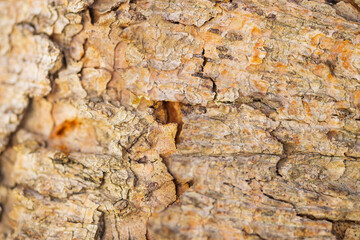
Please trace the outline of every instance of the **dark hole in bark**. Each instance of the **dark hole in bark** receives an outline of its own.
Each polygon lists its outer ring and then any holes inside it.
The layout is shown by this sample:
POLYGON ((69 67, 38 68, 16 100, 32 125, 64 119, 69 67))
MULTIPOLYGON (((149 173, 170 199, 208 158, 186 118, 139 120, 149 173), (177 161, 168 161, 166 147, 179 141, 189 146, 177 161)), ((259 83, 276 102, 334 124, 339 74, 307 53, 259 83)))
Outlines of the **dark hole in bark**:
POLYGON ((181 104, 178 102, 165 102, 164 104, 167 111, 167 122, 170 123, 176 123, 177 125, 177 132, 175 138, 175 142, 176 144, 180 143, 180 136, 182 129, 183 125, 181 109, 181 104))

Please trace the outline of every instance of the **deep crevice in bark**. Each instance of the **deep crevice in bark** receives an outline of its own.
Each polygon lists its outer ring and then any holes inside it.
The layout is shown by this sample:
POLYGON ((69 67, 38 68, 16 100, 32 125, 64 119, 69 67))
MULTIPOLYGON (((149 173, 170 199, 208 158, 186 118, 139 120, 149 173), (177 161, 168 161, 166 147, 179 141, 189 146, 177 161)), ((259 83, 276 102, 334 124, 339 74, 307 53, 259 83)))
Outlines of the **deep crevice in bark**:
POLYGON ((167 114, 167 123, 176 123, 177 125, 177 130, 175 138, 175 143, 178 144, 180 143, 180 137, 183 125, 181 109, 181 104, 178 102, 164 102, 164 106, 166 110, 167 114))

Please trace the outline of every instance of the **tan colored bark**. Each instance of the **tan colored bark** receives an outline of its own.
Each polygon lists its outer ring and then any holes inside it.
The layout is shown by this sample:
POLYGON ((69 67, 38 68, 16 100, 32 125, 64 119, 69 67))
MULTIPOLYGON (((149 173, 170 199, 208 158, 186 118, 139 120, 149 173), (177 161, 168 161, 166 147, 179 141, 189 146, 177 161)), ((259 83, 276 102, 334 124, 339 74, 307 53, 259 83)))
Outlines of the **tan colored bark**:
POLYGON ((0 239, 341 239, 360 239, 360 57, 360 0, 197 0, 135 0, 0 0, 0 133, 1 171, 0 200, 1 204, 0 239))

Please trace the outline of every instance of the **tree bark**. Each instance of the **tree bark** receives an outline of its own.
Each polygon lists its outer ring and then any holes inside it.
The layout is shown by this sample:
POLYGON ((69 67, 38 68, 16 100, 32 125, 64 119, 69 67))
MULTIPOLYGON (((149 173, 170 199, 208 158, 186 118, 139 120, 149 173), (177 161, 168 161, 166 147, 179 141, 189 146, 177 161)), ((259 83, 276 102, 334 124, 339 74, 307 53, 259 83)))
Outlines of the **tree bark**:
POLYGON ((301 239, 360 239, 360 0, 161 0, 0 0, 0 136, 1 170, 0 200, 1 204, 0 239, 301 239))

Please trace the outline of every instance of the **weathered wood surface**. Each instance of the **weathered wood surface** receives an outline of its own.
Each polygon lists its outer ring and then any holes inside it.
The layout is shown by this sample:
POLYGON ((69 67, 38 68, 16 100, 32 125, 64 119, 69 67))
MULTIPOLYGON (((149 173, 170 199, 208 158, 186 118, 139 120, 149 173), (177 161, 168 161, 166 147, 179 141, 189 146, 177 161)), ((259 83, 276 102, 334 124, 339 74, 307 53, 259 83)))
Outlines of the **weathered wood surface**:
POLYGON ((360 0, 352 0, 114 0, 0 0, 0 144, 2 177, 0 191, 2 215, 0 225, 1 239, 280 239, 360 239, 360 0))

